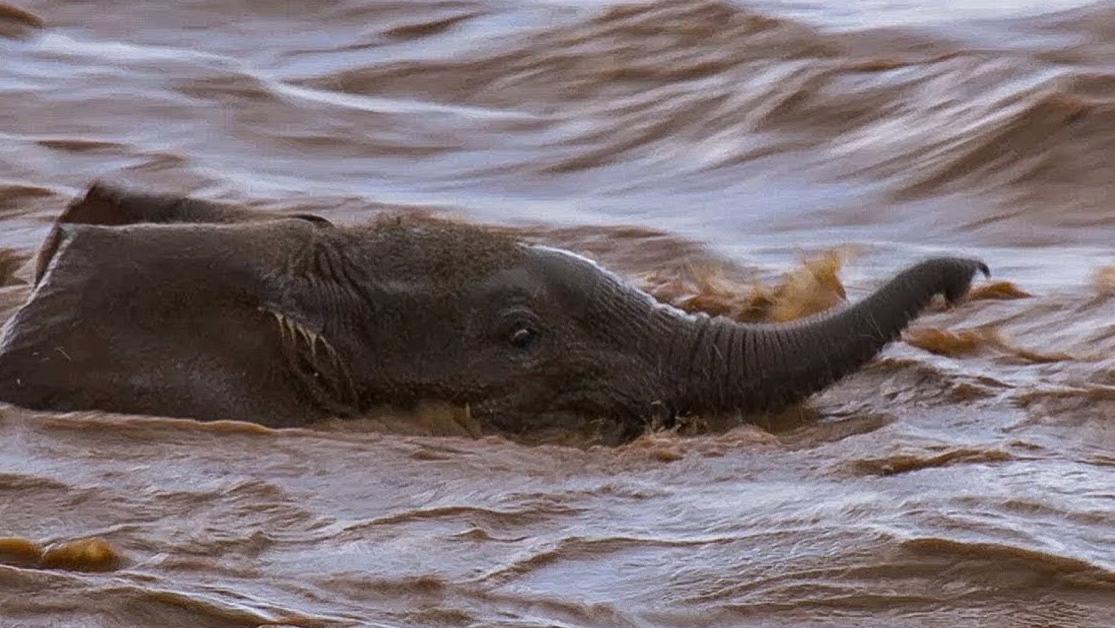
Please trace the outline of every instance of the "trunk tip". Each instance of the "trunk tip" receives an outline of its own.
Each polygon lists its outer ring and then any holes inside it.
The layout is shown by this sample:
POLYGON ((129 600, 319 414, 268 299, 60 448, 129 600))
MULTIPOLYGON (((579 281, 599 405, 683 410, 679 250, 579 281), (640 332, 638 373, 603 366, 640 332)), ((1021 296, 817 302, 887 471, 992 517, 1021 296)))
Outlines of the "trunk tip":
POLYGON ((938 258, 927 262, 939 268, 938 272, 943 272, 943 285, 940 289, 948 304, 954 304, 963 299, 968 293, 977 273, 981 274, 987 279, 991 275, 989 266, 981 260, 968 258, 938 258))

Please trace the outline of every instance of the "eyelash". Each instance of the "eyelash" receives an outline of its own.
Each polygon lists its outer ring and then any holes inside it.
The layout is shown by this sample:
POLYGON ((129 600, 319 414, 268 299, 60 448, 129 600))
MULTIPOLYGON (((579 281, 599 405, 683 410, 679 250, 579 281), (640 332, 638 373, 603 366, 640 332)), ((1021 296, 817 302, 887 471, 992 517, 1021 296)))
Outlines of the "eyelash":
POLYGON ((535 343, 539 334, 535 329, 524 323, 520 323, 514 327, 509 337, 509 341, 512 346, 518 349, 527 349, 535 343))

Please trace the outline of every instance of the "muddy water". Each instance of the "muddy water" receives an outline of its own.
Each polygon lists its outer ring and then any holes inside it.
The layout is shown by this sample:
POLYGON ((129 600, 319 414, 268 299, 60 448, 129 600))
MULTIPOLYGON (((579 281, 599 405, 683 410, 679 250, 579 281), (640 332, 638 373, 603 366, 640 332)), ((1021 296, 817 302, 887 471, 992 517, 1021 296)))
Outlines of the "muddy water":
POLYGON ((1108 626, 1115 601, 1115 330, 1115 3, 1050 2, 775 2, 404 1, 394 2, 72 2, 23 0, 0 8, 0 269, 4 317, 27 295, 22 267, 59 209, 92 178, 100 177, 274 208, 315 210, 343 223, 385 209, 411 208, 496 224, 595 256, 679 305, 737 316, 787 318, 861 296, 898 267, 934 251, 980 255, 1001 280, 961 307, 928 316, 868 369, 789 414, 735 427, 697 418, 683 433, 654 433, 616 449, 576 441, 535 445, 468 436, 448 408, 280 431, 239 424, 82 414, 53 415, 0 406, 0 537, 0 601, 2 625, 904 625, 1108 626))

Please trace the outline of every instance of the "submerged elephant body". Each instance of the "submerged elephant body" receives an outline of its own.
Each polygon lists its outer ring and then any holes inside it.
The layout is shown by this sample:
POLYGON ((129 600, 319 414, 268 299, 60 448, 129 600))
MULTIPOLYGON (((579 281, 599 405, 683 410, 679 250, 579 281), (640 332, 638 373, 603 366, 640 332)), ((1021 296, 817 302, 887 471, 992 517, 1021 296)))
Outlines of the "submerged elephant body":
POLYGON ((0 400, 35 409, 70 410, 90 409, 205 419, 237 419, 284 427, 326 417, 359 415, 376 405, 406 406, 429 398, 469 406, 473 417, 491 431, 521 433, 587 417, 607 422, 621 438, 639 433, 650 416, 773 410, 805 398, 861 367, 897 336, 937 293, 952 301, 964 296, 981 262, 956 258, 935 258, 907 269, 859 304, 788 325, 747 325, 683 312, 662 304, 586 259, 564 251, 522 243, 477 227, 430 219, 382 218, 363 226, 339 227, 312 216, 278 216, 190 199, 136 194, 96 185, 62 215, 41 251, 33 296, 7 324, 0 346, 0 400))

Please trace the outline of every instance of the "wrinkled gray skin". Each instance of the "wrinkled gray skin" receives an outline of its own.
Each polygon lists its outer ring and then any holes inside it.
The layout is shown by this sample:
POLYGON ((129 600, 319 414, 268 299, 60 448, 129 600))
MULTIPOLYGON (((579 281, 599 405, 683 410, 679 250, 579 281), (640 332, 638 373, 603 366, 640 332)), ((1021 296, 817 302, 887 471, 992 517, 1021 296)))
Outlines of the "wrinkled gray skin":
POLYGON ((895 338, 937 293, 954 302, 965 294, 976 271, 988 272, 978 260, 934 258, 905 270, 866 299, 850 307, 791 324, 745 325, 722 318, 689 315, 661 304, 585 259, 559 250, 522 244, 473 226, 395 216, 358 227, 338 227, 313 216, 284 217, 178 197, 142 195, 100 185, 70 206, 42 249, 33 297, 6 326, 0 349, 0 399, 31 408, 61 410, 90 409, 208 419, 233 418, 275 426, 299 425, 323 417, 357 415, 379 404, 405 406, 428 398, 466 405, 488 430, 519 434, 598 419, 611 441, 638 435, 649 419, 689 414, 770 411, 803 399, 862 367, 895 338))

